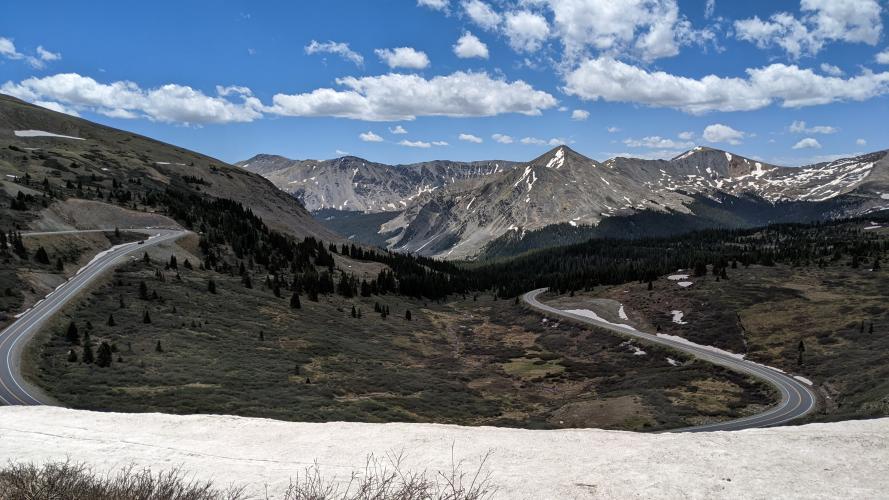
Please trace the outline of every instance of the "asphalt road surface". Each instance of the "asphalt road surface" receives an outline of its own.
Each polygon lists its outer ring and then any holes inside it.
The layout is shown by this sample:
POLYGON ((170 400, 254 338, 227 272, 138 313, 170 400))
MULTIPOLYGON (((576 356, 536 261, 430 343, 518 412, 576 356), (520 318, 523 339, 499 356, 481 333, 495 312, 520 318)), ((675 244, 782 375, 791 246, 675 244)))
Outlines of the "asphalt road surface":
POLYGON ((538 296, 548 289, 542 288, 525 293, 523 299, 530 307, 549 316, 560 317, 606 329, 622 335, 684 352, 702 360, 716 364, 761 380, 775 387, 781 395, 781 401, 764 412, 734 420, 680 429, 672 432, 692 432, 729 431, 780 425, 807 414, 815 409, 817 399, 815 393, 808 385, 774 369, 750 361, 647 333, 641 332, 632 328, 614 324, 567 312, 542 303, 538 300, 538 296))
MULTIPOLYGON (((11 405, 36 405, 47 404, 22 378, 20 367, 21 356, 24 346, 31 337, 36 334, 45 322, 83 289, 105 272, 111 269, 127 256, 163 242, 177 239, 184 235, 187 231, 163 229, 140 229, 136 231, 149 233, 150 237, 142 242, 132 242, 117 246, 99 255, 75 275, 49 295, 22 314, 9 326, 0 333, 0 403, 11 405)), ((82 231, 64 231, 59 233, 64 234, 75 232, 96 232, 91 230, 82 231)), ((52 234, 44 232, 31 234, 52 234)))

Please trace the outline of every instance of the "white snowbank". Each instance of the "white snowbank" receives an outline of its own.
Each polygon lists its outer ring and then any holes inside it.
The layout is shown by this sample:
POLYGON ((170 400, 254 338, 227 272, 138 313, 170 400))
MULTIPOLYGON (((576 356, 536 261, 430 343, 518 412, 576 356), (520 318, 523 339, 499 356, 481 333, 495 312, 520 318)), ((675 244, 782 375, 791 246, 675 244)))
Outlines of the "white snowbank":
MULTIPOLYGON (((712 346, 704 345, 693 342, 682 337, 661 333, 657 333, 656 335, 663 338, 709 351, 725 355, 739 359, 745 359, 745 355, 731 352, 712 346)), ((748 359, 747 361, 780 373, 785 373, 784 370, 752 361, 748 359)))
POLYGON ((872 230, 881 228, 883 226, 877 225, 873 225, 871 226, 865 227, 864 230, 872 230))
POLYGON ((680 280, 684 280, 688 279, 689 275, 685 274, 675 274, 667 277, 668 280, 676 281, 680 280))
POLYGON ((813 382, 809 379, 805 377, 799 376, 794 376, 793 378, 808 385, 813 386, 813 382))
POLYGON ((449 471, 453 448, 455 460, 466 459, 470 470, 488 450, 493 453, 488 463, 498 499, 598 498, 881 498, 889 488, 889 475, 884 472, 889 459, 889 418, 732 432, 684 434, 641 434, 590 429, 546 431, 427 424, 293 423, 226 416, 175 416, 171 415, 96 413, 48 407, 0 407, 0 462, 61 460, 86 461, 99 471, 115 470, 128 464, 164 471, 177 466, 201 479, 215 480, 219 485, 245 484, 253 497, 265 498, 267 484, 269 498, 278 498, 291 479, 317 460, 323 474, 347 481, 351 472, 363 469, 368 453, 383 456, 388 452, 404 452, 407 470, 449 471))
POLYGON ((625 311, 623 304, 621 304, 619 308, 618 314, 619 318, 624 320, 628 320, 628 317, 625 311))
POLYGON ((686 288, 693 285, 695 283, 688 281, 681 281, 676 284, 681 287, 686 288))
POLYGON ((699 344, 688 340, 682 337, 661 333, 657 333, 656 336, 676 342, 696 347, 713 352, 726 355, 732 357, 739 359, 744 359, 745 355, 731 352, 716 347, 699 344))
POLYGON ((683 322, 684 313, 681 311, 677 310, 673 310, 672 312, 671 310, 672 318, 672 322, 676 323, 677 324, 684 325, 688 323, 684 320, 683 322))
POLYGON ((631 326, 632 325, 611 322, 599 316, 594 312, 590 310, 586 309, 577 309, 573 310, 563 310, 565 312, 586 317, 605 323, 616 326, 623 327, 635 330, 635 327, 631 326))
POLYGON ((669 364, 673 366, 678 366, 682 363, 680 363, 674 359, 669 357, 666 358, 666 359, 669 364))
POLYGON ((20 137, 49 137, 69 139, 78 140, 84 140, 83 138, 71 136, 62 135, 40 130, 16 130, 14 132, 15 136, 20 137))

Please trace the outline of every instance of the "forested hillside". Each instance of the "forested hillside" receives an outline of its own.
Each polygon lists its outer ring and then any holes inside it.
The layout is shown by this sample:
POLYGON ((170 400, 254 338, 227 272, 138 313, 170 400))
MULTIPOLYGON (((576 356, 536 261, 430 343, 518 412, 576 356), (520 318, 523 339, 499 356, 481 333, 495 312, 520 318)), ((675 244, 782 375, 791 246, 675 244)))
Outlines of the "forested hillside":
POLYGON ((533 252, 523 256, 473 268, 473 277, 480 288, 494 287, 502 297, 512 297, 539 287, 550 287, 561 292, 591 288, 598 285, 651 280, 679 269, 691 269, 699 273, 705 272, 708 264, 720 274, 725 268, 757 264, 769 266, 780 263, 796 266, 824 266, 828 262, 847 262, 851 266, 879 265, 889 250, 889 238, 864 229, 871 221, 888 222, 889 215, 883 214, 866 219, 806 224, 783 224, 743 230, 705 230, 667 238, 611 239, 595 239, 582 243, 533 252))

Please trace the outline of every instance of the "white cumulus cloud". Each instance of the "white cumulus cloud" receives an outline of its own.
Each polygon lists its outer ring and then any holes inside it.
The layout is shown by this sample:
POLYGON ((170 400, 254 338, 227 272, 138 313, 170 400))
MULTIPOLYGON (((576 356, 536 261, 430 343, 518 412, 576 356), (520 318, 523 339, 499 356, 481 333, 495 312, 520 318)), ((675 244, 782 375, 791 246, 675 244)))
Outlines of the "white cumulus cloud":
POLYGON ((590 115, 590 112, 585 110, 579 109, 572 110, 571 119, 577 121, 584 121, 588 119, 590 115))
POLYGON ((462 141, 474 143, 478 144, 483 142, 483 139, 477 136, 470 134, 465 133, 461 133, 458 138, 462 141))
POLYGON ((453 47, 454 53, 460 58, 471 58, 476 57, 486 59, 489 57, 489 51, 487 45, 480 41, 476 36, 469 32, 466 32, 461 36, 453 47))
POLYGON ((856 144, 860 146, 863 146, 867 144, 867 142, 865 139, 861 138, 860 138, 856 140, 856 144))
POLYGON ((491 8, 488 4, 480 0, 463 0, 462 6, 465 13, 469 18, 473 22, 484 29, 491 30, 495 29, 501 23, 502 16, 491 8))
POLYGON ((639 139, 627 139, 622 142, 629 147, 637 148, 660 149, 667 149, 672 150, 683 149, 687 149, 693 146, 695 144, 688 142, 680 142, 658 136, 650 136, 639 139))
POLYGON ((359 136, 360 140, 366 142, 382 142, 385 140, 380 136, 371 131, 360 133, 359 136))
POLYGON ((391 68, 424 69, 430 65, 430 61, 427 55, 423 52, 410 47, 400 47, 393 49, 376 49, 375 54, 391 68))
POLYGON ((263 105, 259 100, 248 93, 239 93, 239 102, 228 99, 224 95, 210 96, 192 87, 175 84, 168 84, 148 89, 142 89, 135 83, 127 81, 118 81, 107 84, 98 82, 92 78, 73 73, 64 73, 41 78, 31 77, 16 84, 10 81, 0 86, 0 91, 29 101, 52 101, 78 111, 89 110, 109 116, 132 118, 143 116, 155 121, 171 123, 193 124, 249 122, 262 117, 263 105))
POLYGON ((430 148, 433 146, 448 146, 449 144, 444 141, 434 141, 430 142, 422 141, 417 141, 402 140, 398 144, 405 147, 418 148, 427 149, 425 148, 430 148))
POLYGON ((812 138, 804 138, 795 144, 791 149, 820 149, 822 146, 816 139, 812 138))
POLYGON ((714 36, 709 30, 695 30, 687 18, 681 15, 676 0, 538 0, 551 10, 555 33, 561 40, 569 59, 581 56, 591 49, 612 57, 631 55, 648 61, 677 55, 681 46, 712 40, 714 36))
POLYGON ((820 66, 821 71, 829 75, 834 76, 844 76, 844 71, 837 66, 827 63, 822 63, 820 66))
POLYGON ((831 134, 836 133, 838 129, 831 126, 816 126, 808 127, 805 121, 795 121, 790 125, 789 129, 792 133, 807 134, 831 134))
POLYGON ((512 144, 514 141, 511 136, 498 133, 496 133, 491 136, 494 141, 501 144, 512 144))
POLYGON ((417 5, 430 8, 434 10, 447 11, 449 4, 449 0, 417 0, 417 5))
POLYGON ((45 67, 45 63, 61 59, 61 54, 52 52, 39 45, 36 51, 36 55, 29 55, 18 51, 12 39, 5 37, 0 37, 0 56, 12 60, 23 60, 35 69, 41 69, 45 67))
POLYGON ((313 40, 304 49, 306 53, 310 55, 320 53, 328 53, 337 55, 346 60, 352 62, 358 66, 363 66, 364 60, 362 55, 350 49, 347 43, 329 41, 323 43, 313 40))
POLYGON ((680 132, 677 136, 681 139, 685 141, 689 141, 693 139, 695 137, 695 133, 691 131, 682 131, 684 132, 680 132))
POLYGON ((398 125, 394 127, 390 127, 389 130, 391 134, 400 135, 406 134, 408 133, 406 129, 402 126, 398 125))
POLYGON ((541 111, 556 106, 557 102, 552 95, 535 89, 523 81, 508 82, 492 78, 486 73, 456 72, 452 74, 426 79, 417 75, 391 74, 369 77, 344 77, 335 81, 346 90, 323 88, 296 95, 278 94, 273 97, 273 105, 268 112, 289 116, 330 116, 375 121, 413 120, 418 116, 440 116, 463 117, 493 116, 506 113, 518 113, 528 115, 539 115, 541 111))
POLYGON ((510 46, 515 50, 521 52, 533 52, 539 50, 542 44, 550 34, 549 26, 545 18, 541 15, 525 10, 506 13, 504 28, 505 33, 508 38, 510 46))
POLYGON ((565 92, 583 99, 633 103, 678 109, 693 114, 701 114, 713 111, 746 111, 760 109, 778 101, 786 109, 826 104, 839 101, 862 101, 889 93, 889 72, 875 73, 864 71, 858 76, 846 78, 819 75, 810 69, 804 69, 795 65, 775 64, 760 68, 746 69, 746 78, 709 75, 699 79, 678 76, 661 71, 651 71, 609 58, 598 58, 585 61, 566 75, 565 92))
POLYGON ((48 50, 41 46, 38 46, 36 50, 37 52, 37 56, 43 61, 56 61, 61 59, 61 54, 57 52, 52 52, 48 50))
POLYGON ((889 49, 887 49, 882 52, 878 53, 875 57, 876 62, 880 64, 889 64, 889 49))
POLYGON ((819 53, 827 43, 838 41, 874 45, 879 41, 882 30, 881 9, 878 0, 801 0, 800 5, 801 14, 799 18, 788 12, 779 12, 764 20, 756 17, 735 21, 734 25, 736 36, 740 39, 754 43, 757 47, 764 48, 778 46, 792 58, 819 53))
POLYGON ((570 142, 562 138, 552 138, 548 140, 538 138, 534 137, 523 137, 519 142, 526 145, 542 145, 557 146, 565 144, 570 142))
POLYGON ((705 140, 712 143, 727 143, 732 145, 736 145, 740 144, 742 139, 747 135, 745 132, 737 130, 723 124, 711 124, 705 128, 702 135, 705 140))
POLYGON ((398 144, 402 146, 416 148, 429 148, 433 145, 431 143, 422 141, 417 141, 402 140, 398 144))

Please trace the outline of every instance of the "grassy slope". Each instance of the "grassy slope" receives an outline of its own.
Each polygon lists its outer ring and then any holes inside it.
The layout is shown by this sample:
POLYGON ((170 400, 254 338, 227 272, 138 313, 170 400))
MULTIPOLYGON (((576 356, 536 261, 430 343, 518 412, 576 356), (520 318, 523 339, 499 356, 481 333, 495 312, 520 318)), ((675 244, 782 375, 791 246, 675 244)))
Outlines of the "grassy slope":
MULTIPOLYGON (((436 305, 394 296, 348 299, 332 295, 315 304, 302 297, 302 310, 289 309, 288 296, 277 298, 263 286, 264 276, 254 276, 255 289, 245 289, 239 278, 180 267, 181 282, 158 262, 166 256, 159 250, 153 263, 130 262, 71 307, 43 332, 28 353, 30 375, 64 404, 77 408, 184 413, 219 413, 314 421, 352 420, 377 422, 404 421, 542 427, 602 427, 632 429, 650 429, 686 425, 710 418, 724 418, 750 412, 769 397, 761 388, 735 375, 695 361, 676 368, 665 362, 668 354, 651 348, 649 357, 634 356, 622 340, 609 334, 549 323, 509 301, 467 297, 436 305), (60 336, 72 318, 83 333, 89 320, 93 345, 105 340, 118 347, 110 369, 66 361, 69 344, 60 336), (141 301, 137 294, 140 280, 161 298, 141 301), (390 307, 391 316, 384 320, 372 310, 375 301, 390 307), (206 291, 210 277, 218 283, 216 295, 206 291), (352 304, 363 312, 361 320, 350 317, 352 304), (404 309, 411 309, 413 321, 404 320, 404 309), (149 310, 151 324, 142 323, 144 311, 149 310), (114 314, 115 326, 107 326, 108 316, 114 314), (166 280, 162 281, 155 276, 159 268, 166 280), (155 351, 159 340, 164 352, 155 351)), ((367 266, 341 259, 341 265, 367 266)))
POLYGON ((645 284, 632 283, 597 291, 597 295, 621 301, 651 327, 660 326, 662 332, 681 336, 697 342, 747 354, 752 359, 802 375, 814 381, 823 395, 828 396, 821 413, 810 418, 820 420, 889 415, 889 363, 885 354, 889 348, 889 277, 886 270, 871 271, 869 262, 855 269, 844 259, 825 268, 777 266, 773 267, 754 266, 728 270, 729 280, 717 280, 712 274, 704 278, 691 278, 695 285, 684 290, 671 281, 662 278, 654 283, 654 291, 648 292, 645 284), (685 326, 672 322, 672 310, 684 311, 685 326), (806 348, 802 366, 798 365, 798 344, 802 339, 806 348), (871 322, 875 332, 869 333, 871 322))
POLYGON ((297 201, 260 176, 204 155, 128 132, 107 127, 74 117, 35 106, 5 95, 0 95, 0 178, 8 189, 14 189, 9 176, 21 177, 27 173, 38 183, 47 177, 54 186, 70 181, 109 190, 114 179, 135 193, 172 186, 201 193, 211 197, 231 199, 248 206, 271 227, 300 237, 313 235, 325 240, 339 240, 337 236, 316 222, 297 201), (79 140, 40 137, 15 137, 14 130, 36 129, 85 139, 79 140), (201 179, 203 183, 196 183, 193 179, 201 179))
POLYGON ((418 421, 546 427, 596 427, 642 429, 685 425, 747 413, 768 397, 743 378, 693 362, 675 369, 665 361, 669 353, 646 347, 649 357, 635 357, 623 341, 604 332, 586 332, 567 325, 546 325, 508 301, 468 300, 435 305, 393 297, 351 300, 335 297, 314 304, 303 297, 303 309, 295 312, 259 284, 252 290, 245 290, 238 279, 183 269, 181 283, 166 272, 167 281, 158 282, 153 270, 162 266, 133 262, 60 318, 30 349, 30 374, 63 402, 74 407, 106 410, 223 413, 300 420, 418 421), (70 318, 76 319, 82 333, 91 322, 94 345, 105 339, 119 347, 113 368, 105 369, 65 361, 69 345, 60 337, 70 318), (138 282, 144 279, 160 300, 138 300, 138 282), (394 315, 384 321, 371 311, 375 300, 390 306, 394 315), (217 295, 205 291, 209 275, 218 283, 217 295), (353 304, 363 311, 363 319, 352 319, 348 313, 353 304), (413 322, 403 320, 403 309, 412 309, 413 322), (153 323, 141 323, 145 309, 149 311, 153 323), (109 328, 107 320, 113 313, 116 325, 109 328), (154 351, 159 339, 165 352, 154 351), (123 295, 125 308, 118 306, 123 295))

